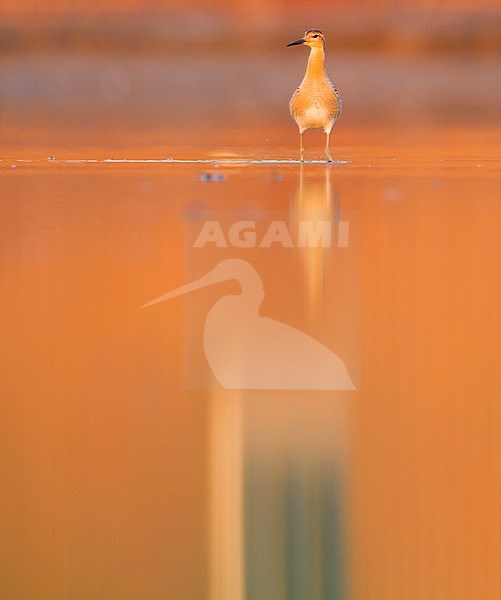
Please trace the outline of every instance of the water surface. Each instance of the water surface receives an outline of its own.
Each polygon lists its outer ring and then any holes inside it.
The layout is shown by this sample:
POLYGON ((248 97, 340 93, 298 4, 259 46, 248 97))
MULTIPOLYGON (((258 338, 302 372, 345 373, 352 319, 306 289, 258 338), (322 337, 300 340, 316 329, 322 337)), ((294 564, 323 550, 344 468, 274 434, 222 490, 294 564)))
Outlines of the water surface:
MULTIPOLYGON (((228 498, 243 505, 241 452, 264 469, 253 485, 264 485, 271 502, 267 514, 278 535, 292 535, 283 523, 274 525, 273 515, 286 519, 279 495, 289 488, 289 517, 306 484, 314 512, 322 509, 319 481, 329 481, 324 470, 344 474, 345 571, 352 598, 494 599, 500 583, 496 557, 501 555, 495 524, 501 489, 497 473, 500 415, 498 404, 499 315, 500 133, 488 127, 340 127, 333 139, 334 165, 323 164, 321 134, 307 134, 307 164, 297 163, 296 131, 289 123, 272 127, 158 131, 158 137, 109 133, 109 139, 72 138, 54 133, 54 145, 38 130, 22 132, 23 144, 13 138, 0 150, 2 316, 2 451, 7 458, 2 474, 4 524, 2 561, 7 598, 102 599, 208 598, 208 589, 223 589, 219 598, 238 598, 247 565, 253 564, 254 584, 281 594, 292 582, 293 546, 269 556, 280 575, 272 582, 252 557, 230 556, 243 540, 238 513, 217 524, 228 498), (350 240, 358 248, 353 270, 325 271, 325 255, 312 247, 285 273, 274 257, 251 250, 267 290, 261 311, 335 347, 358 380, 356 392, 230 392, 219 388, 205 362, 201 339, 195 362, 207 384, 204 390, 186 386, 185 323, 190 301, 201 319, 223 293, 240 293, 234 281, 211 287, 190 300, 172 300, 156 312, 139 309, 145 302, 186 282, 186 214, 209 216, 230 213, 252 220, 252 215, 280 214, 291 227, 305 214, 355 222, 350 240), (237 562, 231 578, 214 585, 214 572, 232 565, 237 562), (292 291, 284 303, 284 275, 292 291), (223 472, 236 473, 237 481, 229 484, 223 472)), ((324 584, 335 598, 335 584, 312 574, 311 598, 320 598, 324 584)), ((228 248, 223 256, 248 257, 242 249, 228 248)), ((320 539, 313 529, 309 541, 318 551, 320 539)), ((268 525, 257 533, 271 540, 268 525)))

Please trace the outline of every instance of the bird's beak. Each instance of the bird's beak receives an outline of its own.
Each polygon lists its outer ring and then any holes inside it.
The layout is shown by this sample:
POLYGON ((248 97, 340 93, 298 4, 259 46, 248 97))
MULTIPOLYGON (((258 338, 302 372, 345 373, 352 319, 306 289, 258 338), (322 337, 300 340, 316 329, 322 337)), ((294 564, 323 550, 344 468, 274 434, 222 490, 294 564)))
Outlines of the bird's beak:
POLYGON ((170 299, 201 288, 218 282, 225 279, 220 277, 215 276, 212 271, 208 273, 208 274, 194 281, 169 292, 150 301, 142 306, 141 308, 145 308, 168 300, 170 299))
POLYGON ((298 45, 305 43, 307 41, 303 38, 298 40, 297 40, 288 44, 287 43, 287 47, 298 45))

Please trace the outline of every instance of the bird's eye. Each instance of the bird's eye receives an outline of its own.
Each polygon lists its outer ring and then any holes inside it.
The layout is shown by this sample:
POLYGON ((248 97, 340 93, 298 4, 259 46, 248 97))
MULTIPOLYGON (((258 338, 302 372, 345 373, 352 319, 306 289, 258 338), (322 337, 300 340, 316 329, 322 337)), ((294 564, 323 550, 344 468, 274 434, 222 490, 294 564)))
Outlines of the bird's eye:
POLYGON ((312 36, 314 37, 312 38, 316 38, 320 37, 316 34, 312 36))

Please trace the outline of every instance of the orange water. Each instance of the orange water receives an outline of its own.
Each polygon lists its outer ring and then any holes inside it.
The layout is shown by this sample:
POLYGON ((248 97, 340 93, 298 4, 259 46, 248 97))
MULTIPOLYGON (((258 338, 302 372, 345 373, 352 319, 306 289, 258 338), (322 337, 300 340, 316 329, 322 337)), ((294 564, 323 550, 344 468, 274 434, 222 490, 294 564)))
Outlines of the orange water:
MULTIPOLYGON (((164 144, 123 143, 116 137, 106 142, 51 146, 33 130, 32 145, 16 146, 15 139, 0 151, 1 211, 2 416, 0 442, 2 449, 2 598, 41 599, 205 599, 210 589, 213 505, 210 457, 214 399, 235 402, 230 392, 186 389, 183 373, 183 300, 173 301, 157 313, 138 310, 147 300, 185 283, 185 211, 299 211, 300 165, 227 163, 223 159, 286 159, 297 156, 295 130, 277 128, 270 131, 244 129, 186 134, 177 132, 164 144), (218 163, 109 163, 106 158, 222 160, 218 163), (224 174, 221 180, 204 181, 203 174, 224 174)), ((354 599, 456 600, 495 599, 500 588, 499 457, 499 231, 501 223, 499 164, 501 137, 490 128, 403 129, 343 129, 333 139, 334 156, 347 164, 305 164, 301 175, 309 210, 323 209, 331 200, 346 214, 359 214, 358 322, 360 343, 347 360, 358 373, 358 390, 331 399, 328 393, 247 392, 240 396, 244 429, 270 452, 286 452, 283 439, 308 453, 322 437, 321 452, 337 454, 340 401, 347 413, 340 453, 348 474, 346 509, 348 586, 354 599)), ((315 306, 319 287, 308 305, 306 289, 300 306, 275 304, 271 291, 262 311, 322 336, 315 306)), ((321 137, 311 133, 306 141, 309 158, 321 159, 321 137)), ((270 290, 280 291, 282 273, 270 271, 264 275, 270 290)), ((198 301, 209 307, 223 289, 205 291, 198 301)))

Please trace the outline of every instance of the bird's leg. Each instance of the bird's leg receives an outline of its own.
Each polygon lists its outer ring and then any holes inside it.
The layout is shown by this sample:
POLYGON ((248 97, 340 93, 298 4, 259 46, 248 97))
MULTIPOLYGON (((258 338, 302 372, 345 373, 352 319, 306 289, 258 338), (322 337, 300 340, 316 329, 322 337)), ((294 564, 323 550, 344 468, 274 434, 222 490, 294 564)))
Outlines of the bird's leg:
POLYGON ((326 135, 326 142, 325 153, 328 159, 328 162, 333 162, 333 159, 330 150, 329 146, 330 142, 330 131, 325 131, 326 135))
POLYGON ((300 161, 303 162, 304 162, 304 155, 303 138, 303 132, 304 131, 300 130, 300 161))

